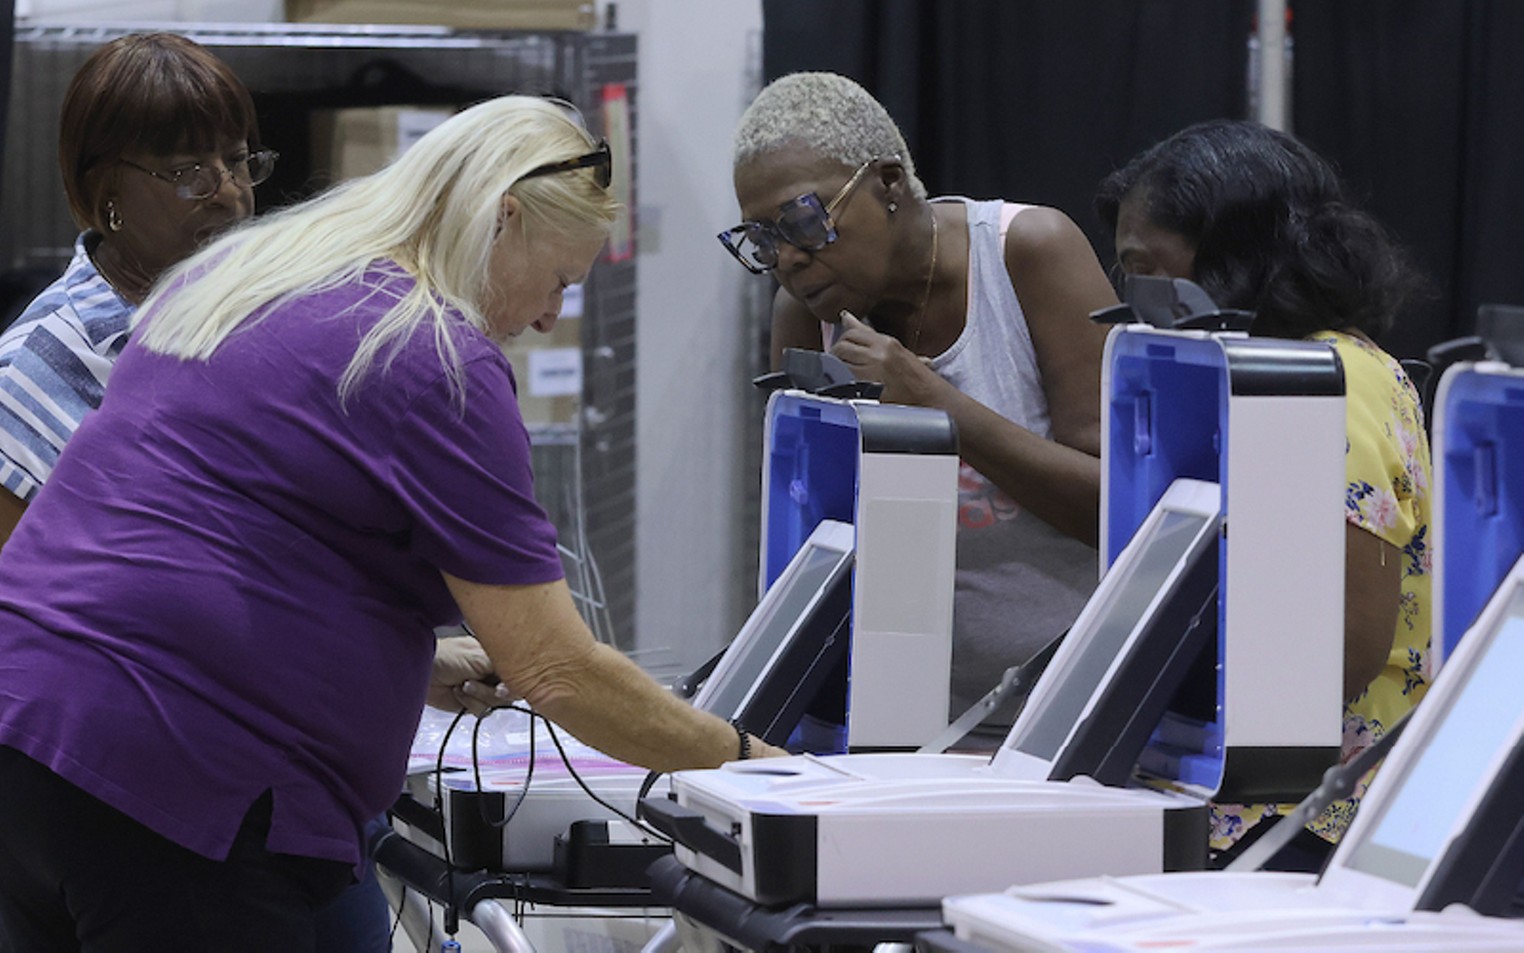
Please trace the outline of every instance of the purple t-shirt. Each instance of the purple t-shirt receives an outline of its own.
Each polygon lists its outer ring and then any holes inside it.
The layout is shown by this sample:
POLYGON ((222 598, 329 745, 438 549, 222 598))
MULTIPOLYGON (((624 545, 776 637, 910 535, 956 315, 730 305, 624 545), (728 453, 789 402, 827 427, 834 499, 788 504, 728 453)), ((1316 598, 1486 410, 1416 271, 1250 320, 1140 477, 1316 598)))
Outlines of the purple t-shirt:
POLYGON ((412 284, 398 268, 377 266, 361 282, 281 306, 256 325, 236 331, 206 362, 184 362, 129 345, 117 363, 102 406, 86 419, 0 557, 0 743, 20 750, 91 794, 195 852, 223 859, 248 807, 266 788, 275 791, 270 850, 353 862, 359 858, 360 828, 396 798, 429 676, 434 627, 460 618, 439 571, 484 584, 537 584, 562 578, 554 531, 533 496, 529 439, 517 407, 510 367, 499 347, 462 321, 452 335, 463 361, 466 390, 463 409, 427 331, 409 341, 340 408, 336 385, 361 336, 412 284))

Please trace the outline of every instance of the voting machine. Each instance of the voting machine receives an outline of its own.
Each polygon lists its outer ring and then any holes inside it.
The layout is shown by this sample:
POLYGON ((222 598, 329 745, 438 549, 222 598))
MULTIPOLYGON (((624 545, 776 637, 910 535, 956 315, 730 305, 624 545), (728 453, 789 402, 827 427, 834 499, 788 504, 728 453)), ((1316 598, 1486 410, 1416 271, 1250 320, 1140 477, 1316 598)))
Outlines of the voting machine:
POLYGON ((1204 861, 1206 829, 1196 826, 1194 852, 1181 849, 1208 796, 1299 798, 1338 757, 1341 700, 1343 537, 1343 377, 1336 355, 1326 345, 1249 339, 1240 334, 1130 326, 1111 335, 1106 356, 1104 543, 1112 565, 994 760, 954 755, 869 755, 773 760, 674 775, 669 799, 646 799, 642 811, 677 840, 676 858, 689 873, 669 880, 662 899, 721 934, 736 939, 739 926, 716 912, 737 896, 764 908, 800 903, 823 909, 928 905, 970 883, 1001 885, 1052 878, 1047 871, 1139 872, 1198 866, 1204 861), (1140 707, 1106 706, 1107 691, 1137 691, 1137 678, 1101 682, 1075 711, 1073 692, 1055 687, 1085 670, 1074 661, 1103 643, 1106 672, 1122 659, 1153 658, 1156 694, 1140 707), (1192 542, 1166 559, 1161 527, 1182 521, 1192 542), (1217 497, 1206 518, 1170 495, 1171 488, 1217 497), (1161 617, 1162 642, 1114 639, 1117 628, 1140 635, 1161 617), (1182 675, 1191 639, 1207 632, 1200 654, 1182 675), (1129 655, 1139 644, 1152 646, 1152 656, 1129 655), (1086 714, 1108 712, 1087 731, 1086 714), (1145 782, 1125 785, 1137 766, 1145 782), (1142 593, 1130 610, 1122 593, 1142 593))

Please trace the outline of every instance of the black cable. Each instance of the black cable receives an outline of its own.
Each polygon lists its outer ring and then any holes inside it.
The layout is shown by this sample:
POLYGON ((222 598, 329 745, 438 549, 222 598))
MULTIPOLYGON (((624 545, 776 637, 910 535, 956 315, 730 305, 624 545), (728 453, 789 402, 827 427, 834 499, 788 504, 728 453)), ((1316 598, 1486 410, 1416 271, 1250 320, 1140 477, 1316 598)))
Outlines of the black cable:
POLYGON ((1326 770, 1318 786, 1229 864, 1223 869, 1238 871, 1259 871, 1274 855, 1331 804, 1351 795, 1361 779, 1379 763, 1383 761, 1404 731, 1411 718, 1411 710, 1389 728, 1383 736, 1359 752, 1347 762, 1335 765, 1326 770))
POLYGON ((406 883, 398 879, 401 890, 396 914, 389 932, 389 938, 388 949, 395 948, 395 938, 402 919, 406 904, 408 887, 406 883))
POLYGON ((572 778, 590 799, 647 834, 664 843, 671 843, 671 839, 650 827, 637 818, 617 808, 594 793, 573 767, 552 722, 543 715, 534 715, 545 721, 549 735, 572 778))
MULTIPOLYGON (((513 805, 498 822, 487 818, 484 797, 477 801, 483 822, 493 829, 503 829, 523 804, 533 777, 536 758, 535 719, 544 721, 551 739, 568 773, 583 792, 594 802, 657 841, 670 844, 669 838, 597 795, 576 770, 551 720, 538 712, 517 704, 493 706, 479 718, 472 731, 471 759, 474 783, 478 794, 484 793, 480 769, 479 736, 482 720, 495 711, 505 709, 529 715, 529 761, 520 791, 513 805)), ((441 842, 447 875, 444 931, 452 939, 459 931, 459 914, 451 846, 451 831, 445 817, 443 786, 444 760, 449 740, 467 712, 463 710, 452 719, 441 740, 436 758, 434 788, 434 806, 443 826, 441 842)), ((661 772, 649 772, 643 782, 636 801, 647 794, 661 772)), ((430 943, 432 948, 433 913, 429 905, 430 943)), ((392 927, 393 937, 402 916, 400 903, 397 920, 392 927)), ((515 907, 522 908, 523 899, 515 892, 515 907)))
MULTIPOLYGON (((447 935, 453 937, 459 930, 459 916, 455 894, 454 864, 452 859, 450 846, 451 834, 445 815, 442 789, 443 763, 449 739, 466 713, 463 709, 452 719, 442 738, 436 760, 434 809, 438 812, 443 827, 441 840, 446 868, 446 893, 447 903, 444 913, 444 927, 447 935)), ((432 947, 432 912, 430 907, 430 944, 432 947)))
POLYGON ((637 809, 640 802, 648 796, 656 781, 667 772, 653 771, 648 772, 639 789, 638 790, 636 799, 637 809))
MULTIPOLYGON (((495 823, 485 817, 485 804, 480 805, 485 823, 499 829, 506 825, 522 804, 527 794, 533 773, 535 744, 535 719, 543 720, 551 739, 568 773, 581 790, 594 802, 649 836, 663 843, 671 843, 670 839, 630 814, 616 807, 596 794, 575 769, 551 720, 542 714, 515 703, 492 707, 489 712, 505 709, 519 712, 529 716, 530 741, 530 760, 525 779, 513 808, 506 812, 502 821, 495 823)), ((474 734, 472 756, 477 788, 481 790, 480 771, 474 734)), ((659 773, 652 772, 643 784, 640 794, 642 798, 659 773)))
MULTIPOLYGON (((536 744, 533 717, 529 721, 529 736, 528 761, 526 773, 517 796, 511 808, 505 810, 502 819, 494 821, 487 817, 485 796, 477 799, 478 813, 483 823, 493 829, 502 829, 511 821, 523 803, 533 777, 536 758, 536 744)), ((479 731, 484 720, 494 712, 504 709, 522 711, 528 710, 510 704, 492 707, 478 717, 472 732, 472 742, 471 751, 474 783, 478 792, 485 794, 481 778, 478 750, 479 731)))
MULTIPOLYGON (((400 896, 396 913, 389 931, 388 949, 395 948, 396 935, 405 914, 407 898, 410 887, 399 878, 400 896)), ((427 937, 425 943, 428 948, 432 949, 434 942, 433 930, 435 925, 433 920, 432 901, 426 894, 420 891, 416 891, 425 903, 427 922, 427 937)))

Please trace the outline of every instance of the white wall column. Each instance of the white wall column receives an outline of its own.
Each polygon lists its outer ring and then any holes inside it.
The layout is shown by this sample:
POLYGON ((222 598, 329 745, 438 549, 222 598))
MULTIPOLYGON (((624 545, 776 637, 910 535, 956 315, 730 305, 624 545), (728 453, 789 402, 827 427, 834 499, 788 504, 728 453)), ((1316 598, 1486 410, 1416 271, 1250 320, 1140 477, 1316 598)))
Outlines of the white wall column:
POLYGON ((735 575, 743 564, 741 438, 749 365, 741 314, 742 282, 750 276, 728 257, 714 236, 739 218, 731 182, 731 137, 738 118, 754 94, 762 18, 760 0, 621 0, 617 7, 618 29, 639 34, 638 155, 637 538, 639 588, 637 629, 639 646, 654 661, 668 650, 689 665, 700 662, 733 635, 734 619, 748 608, 735 606, 735 575))

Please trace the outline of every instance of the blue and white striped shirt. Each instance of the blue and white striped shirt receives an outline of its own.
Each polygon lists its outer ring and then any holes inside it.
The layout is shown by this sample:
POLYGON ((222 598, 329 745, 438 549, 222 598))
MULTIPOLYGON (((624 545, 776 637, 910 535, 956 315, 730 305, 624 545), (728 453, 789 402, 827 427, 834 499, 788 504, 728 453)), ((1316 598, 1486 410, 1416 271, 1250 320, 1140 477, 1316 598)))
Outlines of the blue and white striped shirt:
POLYGON ((62 449, 80 425, 85 415, 100 405, 110 371, 127 340, 133 306, 116 293, 94 265, 86 251, 86 234, 76 239, 74 255, 64 274, 37 296, 0 339, 0 485, 19 498, 30 502, 53 471, 62 449))

